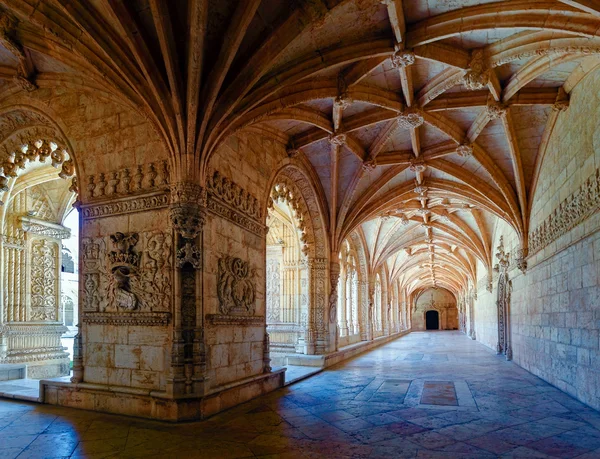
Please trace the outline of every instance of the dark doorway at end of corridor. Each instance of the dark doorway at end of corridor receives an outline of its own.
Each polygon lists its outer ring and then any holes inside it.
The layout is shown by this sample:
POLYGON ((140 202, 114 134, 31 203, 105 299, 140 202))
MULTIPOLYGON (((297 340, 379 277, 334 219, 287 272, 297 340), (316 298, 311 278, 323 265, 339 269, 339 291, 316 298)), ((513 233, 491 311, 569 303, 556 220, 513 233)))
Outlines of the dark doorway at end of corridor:
POLYGON ((426 312, 426 329, 429 330, 438 330, 439 328, 439 315, 438 311, 432 310, 426 312))

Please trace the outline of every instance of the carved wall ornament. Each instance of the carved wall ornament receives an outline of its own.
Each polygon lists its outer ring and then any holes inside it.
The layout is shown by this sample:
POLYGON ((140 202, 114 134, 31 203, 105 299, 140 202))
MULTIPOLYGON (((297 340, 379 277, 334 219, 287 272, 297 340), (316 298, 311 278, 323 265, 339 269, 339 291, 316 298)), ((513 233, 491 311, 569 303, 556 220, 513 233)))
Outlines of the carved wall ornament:
POLYGON ((600 209, 600 169, 597 169, 581 186, 568 197, 539 225, 529 234, 528 243, 529 255, 533 255, 565 234, 600 209))
POLYGON ((552 106, 553 111, 565 111, 569 108, 570 100, 569 96, 566 92, 562 86, 561 86, 558 91, 557 97, 555 102, 552 106))
POLYGON ((176 259, 177 257, 177 266, 180 268, 184 267, 187 264, 191 265, 194 269, 200 269, 202 266, 202 251, 190 240, 186 240, 183 246, 178 249, 176 259))
MULTIPOLYGON (((51 158, 52 165, 56 168, 61 167, 61 172, 58 174, 60 178, 67 179, 74 176, 75 172, 74 164, 70 155, 63 145, 63 140, 57 138, 52 141, 42 138, 40 139, 37 134, 44 135, 48 135, 50 130, 44 128, 32 129, 16 136, 12 141, 7 141, 3 147, 4 153, 0 159, 0 192, 4 192, 8 191, 9 178, 15 178, 19 175, 19 170, 23 170, 27 167, 27 162, 34 162, 38 161, 44 163, 47 158, 51 158)), ((20 129, 17 124, 14 129, 20 129)))
POLYGON ((264 220, 260 203, 253 195, 229 179, 221 175, 218 171, 214 171, 207 180, 207 208, 213 213, 251 232, 260 236, 264 236, 265 232, 264 220))
POLYGON ((219 302, 219 310, 221 314, 228 315, 254 315, 256 295, 254 282, 255 274, 255 269, 251 269, 248 262, 243 261, 239 258, 228 256, 224 256, 218 260, 218 268, 217 291, 219 302))
POLYGON ((130 233, 126 234, 118 232, 110 236, 111 241, 115 250, 108 253, 110 268, 114 280, 112 292, 114 305, 120 310, 131 311, 137 309, 138 305, 138 301, 137 297, 131 290, 130 277, 134 276, 137 271, 139 263, 139 255, 132 250, 139 240, 139 235, 136 233, 130 233))
POLYGON ((159 191, 165 191, 168 187, 170 176, 169 166, 167 160, 162 160, 151 163, 137 166, 134 171, 128 168, 110 171, 103 173, 88 176, 88 197, 101 199, 110 197, 127 196, 134 194, 147 193, 159 191))
POLYGON ((140 233, 115 233, 109 237, 82 238, 82 268, 84 297, 83 302, 84 311, 113 313, 118 312, 170 312, 172 287, 171 271, 172 263, 172 235, 158 231, 149 231, 140 233), (109 245, 113 250, 106 250, 109 245))
POLYGON ((169 195, 163 192, 149 196, 145 196, 131 197, 113 202, 109 202, 101 204, 82 205, 80 209, 84 220, 88 220, 117 215, 153 210, 167 207, 170 202, 169 195))
POLYGON ((398 115, 397 120, 398 125, 402 128, 407 129, 411 129, 416 128, 420 126, 424 123, 424 119, 422 114, 418 110, 414 109, 407 109, 398 115))
POLYGON ((392 65, 396 68, 404 68, 414 64, 415 62, 415 56, 414 52, 407 50, 396 50, 391 58, 392 65))
POLYGON ((57 319, 58 297, 58 244, 44 239, 37 239, 32 242, 31 249, 32 253, 31 258, 31 308, 30 319, 34 321, 52 321, 57 319))
POLYGON ((459 156, 467 158, 467 157, 471 157, 473 153, 473 145, 469 143, 462 143, 464 144, 460 144, 457 148, 456 151, 459 156))
POLYGON ((503 241, 503 236, 500 236, 499 245, 497 248, 496 256, 498 260, 498 264, 496 265, 497 269, 496 270, 501 272, 505 272, 508 270, 510 263, 510 252, 505 252, 503 241))
POLYGON ((497 56, 495 60, 490 63, 491 67, 498 67, 516 60, 525 60, 532 57, 549 56, 574 55, 576 54, 587 55, 600 54, 600 48, 588 46, 569 46, 555 47, 547 47, 531 49, 521 52, 516 52, 511 50, 504 52, 497 56))
POLYGON ((306 254, 308 249, 307 244, 309 244, 312 239, 308 232, 309 226, 306 224, 308 216, 308 210, 304 202, 301 198, 300 193, 296 188, 294 184, 287 180, 282 180, 273 186, 270 197, 272 201, 277 201, 279 200, 284 202, 295 212, 293 212, 297 227, 301 233, 300 240, 302 244, 301 249, 304 254, 306 254))
POLYGON ((464 84, 467 89, 472 90, 479 90, 486 87, 490 78, 490 71, 487 67, 484 57, 484 52, 482 48, 471 51, 471 61, 468 69, 464 76, 464 84))
POLYGON ((331 262, 330 265, 330 285, 331 291, 329 297, 329 322, 334 324, 337 320, 338 289, 338 282, 340 274, 340 263, 331 262))

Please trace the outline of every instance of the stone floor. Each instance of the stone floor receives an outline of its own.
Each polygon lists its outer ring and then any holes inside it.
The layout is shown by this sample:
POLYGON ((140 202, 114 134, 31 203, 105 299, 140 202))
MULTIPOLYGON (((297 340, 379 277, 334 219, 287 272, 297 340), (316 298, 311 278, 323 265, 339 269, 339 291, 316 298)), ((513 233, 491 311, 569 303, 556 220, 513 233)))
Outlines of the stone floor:
POLYGON ((600 458, 600 414, 496 355, 488 349, 456 332, 429 332, 411 334, 304 380, 204 421, 177 425, 7 400, 0 401, 0 458, 101 457, 229 458, 254 457, 285 458, 371 458, 416 457, 447 458, 528 457, 600 458))

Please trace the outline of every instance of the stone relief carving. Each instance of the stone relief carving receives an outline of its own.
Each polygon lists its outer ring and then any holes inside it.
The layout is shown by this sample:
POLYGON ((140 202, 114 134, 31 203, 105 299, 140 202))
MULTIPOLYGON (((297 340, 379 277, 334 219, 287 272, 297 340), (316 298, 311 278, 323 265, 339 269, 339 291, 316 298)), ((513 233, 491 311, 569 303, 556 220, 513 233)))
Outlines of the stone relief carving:
POLYGON ((207 182, 207 189, 210 196, 219 199, 233 208, 252 218, 257 221, 262 221, 262 217, 260 205, 258 200, 248 192, 236 184, 220 174, 218 171, 214 171, 207 182))
POLYGON ((200 269, 202 266, 202 252, 200 248, 199 248, 189 240, 185 240, 183 246, 178 249, 176 257, 177 261, 177 267, 182 268, 188 263, 192 268, 196 269, 200 269))
POLYGON ((249 263, 235 257, 225 256, 218 260, 218 268, 217 291, 219 302, 219 312, 225 315, 254 315, 256 295, 254 282, 255 270, 250 268, 249 263))
POLYGON ((170 312, 171 308, 172 276, 171 272, 172 264, 172 235, 158 231, 150 231, 139 233, 115 233, 109 236, 82 239, 82 263, 84 299, 84 311, 108 313, 129 312, 170 312), (113 250, 108 250, 109 245, 113 250))
POLYGON ((169 165, 167 160, 162 160, 143 165, 138 165, 135 170, 126 168, 88 176, 88 184, 87 186, 89 198, 101 198, 122 196, 164 190, 168 185, 170 177, 169 165))
POLYGON ((266 287, 268 292, 266 308, 267 314, 267 323, 280 322, 280 295, 281 289, 280 268, 280 264, 277 259, 269 258, 267 260, 266 274, 267 272, 266 287))
POLYGON ((336 323, 337 319, 338 288, 338 282, 340 274, 340 267, 339 263, 330 263, 330 280, 331 292, 329 298, 329 323, 336 323))
POLYGON ((136 233, 130 233, 126 234, 118 232, 109 237, 115 249, 108 254, 111 275, 109 286, 109 299, 114 309, 119 310, 131 311, 137 309, 138 305, 138 298, 132 291, 130 278, 137 273, 139 265, 139 255, 132 250, 139 240, 139 235, 136 233))
POLYGON ((569 46, 555 47, 547 47, 531 49, 521 52, 515 52, 511 50, 501 54, 494 60, 490 64, 491 67, 498 67, 516 60, 528 59, 532 57, 547 56, 573 55, 576 54, 587 55, 600 54, 600 48, 588 46, 569 46))
POLYGON ((31 248, 32 252, 31 264, 31 310, 30 319, 36 321, 51 321, 56 320, 57 313, 58 283, 58 244, 44 239, 40 239, 32 242, 31 248))
POLYGON ((538 252, 565 234, 597 211, 600 207, 600 169, 597 169, 595 173, 590 176, 582 186, 567 198, 534 230, 529 235, 529 243, 528 247, 530 256, 538 252))

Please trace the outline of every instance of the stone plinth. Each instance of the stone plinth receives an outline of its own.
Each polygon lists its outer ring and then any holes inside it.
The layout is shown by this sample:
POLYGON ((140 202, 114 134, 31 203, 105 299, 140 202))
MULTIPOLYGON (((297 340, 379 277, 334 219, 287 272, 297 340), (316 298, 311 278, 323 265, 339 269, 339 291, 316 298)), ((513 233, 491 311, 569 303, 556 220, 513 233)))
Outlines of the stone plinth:
POLYGON ((191 396, 169 397, 167 393, 126 387, 84 383, 71 383, 67 381, 55 381, 45 380, 41 381, 40 401, 47 404, 127 415, 167 421, 186 421, 203 419, 224 410, 284 386, 285 368, 238 381, 224 386, 201 397, 191 396))

